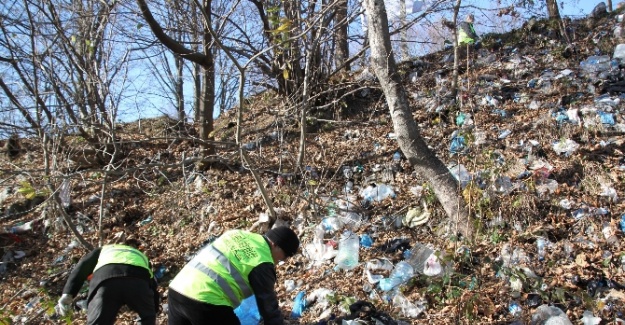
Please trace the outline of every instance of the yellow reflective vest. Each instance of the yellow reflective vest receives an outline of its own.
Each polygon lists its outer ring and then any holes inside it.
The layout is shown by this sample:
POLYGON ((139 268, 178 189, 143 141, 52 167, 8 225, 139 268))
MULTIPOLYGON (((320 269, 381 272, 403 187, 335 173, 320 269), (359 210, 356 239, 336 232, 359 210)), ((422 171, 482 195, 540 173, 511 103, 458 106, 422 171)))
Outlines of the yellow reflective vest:
POLYGON ((136 266, 144 268, 148 270, 150 274, 150 278, 153 278, 153 274, 147 256, 140 251, 132 247, 124 245, 104 245, 102 248, 96 265, 93 272, 94 272, 101 267, 108 264, 123 264, 136 266))
POLYGON ((212 243, 204 248, 191 260, 183 268, 170 283, 170 288, 187 297, 198 301, 210 304, 228 306, 235 308, 246 298, 253 294, 248 278, 251 271, 257 266, 263 263, 273 263, 270 246, 262 235, 240 230, 231 230, 226 232, 212 243))
POLYGON ((466 44, 472 44, 475 42, 475 38, 477 38, 477 35, 474 28, 472 23, 463 22, 459 24, 458 33, 458 43, 459 45, 466 44))

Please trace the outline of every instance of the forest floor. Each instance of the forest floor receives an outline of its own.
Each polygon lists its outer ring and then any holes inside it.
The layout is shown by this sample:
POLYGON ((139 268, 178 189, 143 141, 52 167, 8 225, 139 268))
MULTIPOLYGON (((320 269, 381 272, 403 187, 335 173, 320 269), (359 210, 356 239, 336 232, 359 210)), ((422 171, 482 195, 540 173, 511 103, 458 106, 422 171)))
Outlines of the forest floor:
MULTIPOLYGON (((340 99, 337 107, 312 111, 307 128, 305 169, 295 170, 299 147, 298 116, 272 94, 258 95, 243 115, 243 143, 281 220, 300 232, 303 252, 277 267, 279 303, 289 324, 322 324, 330 318, 354 317, 348 307, 358 300, 373 304, 385 325, 400 321, 415 324, 529 324, 539 305, 558 306, 574 324, 594 314, 604 325, 625 318, 625 253, 620 223, 625 212, 624 103, 618 87, 624 79, 621 68, 614 67, 598 77, 587 73, 582 62, 592 56, 611 55, 619 40, 611 35, 617 19, 612 15, 595 20, 585 19, 567 23, 573 39, 570 47, 552 35, 547 23, 501 35, 485 35, 483 45, 468 70, 461 68, 461 104, 452 106, 445 99, 451 76, 450 63, 443 60, 454 50, 446 50, 400 64, 411 106, 422 136, 436 154, 462 181, 457 195, 468 203, 476 226, 475 242, 463 243, 438 235, 438 226, 446 217, 428 182, 415 173, 398 146, 384 97, 372 78, 362 71, 349 79, 364 89, 340 99), (449 266, 444 276, 418 275, 402 285, 395 298, 367 280, 367 262, 384 257, 397 265, 405 251, 420 242, 440 252, 442 261, 449 266), (373 245, 359 248, 359 266, 349 271, 339 270, 333 259, 311 250, 316 229, 325 229, 324 246, 331 253, 347 226, 363 238, 371 237, 373 245), (373 183, 390 185, 396 196, 368 203, 358 194, 373 183), (411 227, 401 223, 409 210, 427 208, 428 223, 411 227), (290 318, 294 297, 303 290, 312 301, 299 319, 290 318), (409 315, 410 306, 424 309, 416 317, 409 315), (545 252, 539 253, 537 243, 545 243, 545 252), (345 192, 347 181, 353 182, 353 190, 345 192), (345 169, 352 171, 351 179, 345 179, 345 169)), ((139 238, 158 275, 163 306, 166 302, 167 284, 202 244, 227 229, 249 229, 268 212, 250 170, 243 167, 233 143, 235 112, 231 110, 216 120, 215 139, 223 141, 212 161, 204 165, 183 162, 199 155, 199 145, 186 133, 170 128, 166 118, 119 125, 125 158, 115 167, 128 172, 108 176, 102 197, 103 171, 92 168, 72 172, 65 196, 72 199, 67 210, 87 241, 97 246, 100 214, 105 242, 121 231, 139 238)), ((23 138, 20 156, 0 161, 3 216, 0 220, 3 261, 0 270, 0 323, 85 323, 85 314, 78 311, 70 319, 53 316, 53 309, 73 264, 86 253, 47 201, 24 214, 12 215, 13 208, 22 203, 29 188, 43 194, 43 156, 36 143, 23 138)), ((124 310, 118 323, 133 324, 134 314, 124 310)), ((363 322, 373 324, 371 310, 360 315, 363 322)), ((159 321, 166 324, 166 313, 159 313, 159 321)), ((387 277, 390 271, 370 271, 387 277)))

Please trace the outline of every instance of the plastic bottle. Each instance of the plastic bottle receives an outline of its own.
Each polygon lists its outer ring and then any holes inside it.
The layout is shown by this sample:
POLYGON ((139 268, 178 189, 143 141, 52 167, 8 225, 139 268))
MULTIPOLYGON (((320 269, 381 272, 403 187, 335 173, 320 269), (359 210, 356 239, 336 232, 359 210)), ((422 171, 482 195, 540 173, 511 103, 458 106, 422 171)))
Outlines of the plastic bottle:
POLYGON ((387 259, 372 259, 366 263, 366 268, 369 270, 386 270, 391 271, 394 267, 391 261, 387 259))
POLYGON ((426 261, 434 254, 434 251, 425 245, 418 243, 416 243, 413 248, 410 249, 409 257, 406 260, 407 263, 411 265, 415 272, 423 274, 426 265, 426 261))
POLYGON ((387 198, 395 198, 396 194, 390 186, 385 184, 377 184, 374 186, 369 186, 363 190, 362 189, 361 195, 365 200, 369 201, 373 201, 380 202, 387 198))
POLYGON ((542 237, 538 237, 536 241, 537 249, 537 253, 539 261, 540 261, 544 260, 546 251, 545 245, 546 247, 546 239, 542 237))
POLYGON ((338 252, 334 260, 338 267, 345 270, 350 270, 354 268, 358 265, 359 255, 359 237, 351 231, 345 231, 341 236, 338 252))
POLYGON ((625 215, 624 213, 621 217, 621 219, 619 223, 620 224, 620 228, 624 233, 625 231, 625 215))
POLYGON ((256 296, 252 295, 242 301, 242 302, 234 311, 241 323, 241 325, 256 325, 260 322, 261 318, 258 309, 255 297, 256 296))
POLYGON ((403 283, 407 281, 414 276, 414 272, 413 268, 410 264, 405 261, 399 261, 395 266, 389 277, 380 280, 379 285, 380 289, 384 291, 388 291, 403 283))
POLYGON ((305 291, 300 291, 296 296, 294 299, 292 312, 291 314, 291 318, 297 319, 301 317, 306 307, 305 291))
POLYGON ((394 163, 399 163, 401 159, 401 153, 398 151, 394 153, 393 158, 394 163))

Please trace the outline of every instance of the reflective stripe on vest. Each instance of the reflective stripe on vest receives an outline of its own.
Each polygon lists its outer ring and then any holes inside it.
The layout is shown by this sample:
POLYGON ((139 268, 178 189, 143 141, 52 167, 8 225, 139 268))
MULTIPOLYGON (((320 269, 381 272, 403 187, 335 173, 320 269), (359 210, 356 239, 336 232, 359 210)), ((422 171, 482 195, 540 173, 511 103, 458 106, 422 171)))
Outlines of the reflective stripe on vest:
POLYGON ((108 264, 122 264, 131 265, 144 268, 149 272, 151 278, 153 278, 153 273, 149 266, 149 260, 143 253, 136 249, 125 245, 107 245, 103 246, 97 263, 94 269, 94 272, 101 267, 108 264))
MULTIPOLYGON (((249 297, 253 292, 241 274, 230 261, 226 258, 224 254, 211 245, 206 248, 208 255, 218 261, 228 272, 232 276, 244 297, 249 297)), ((238 306, 241 302, 225 279, 215 272, 201 263, 200 261, 193 261, 192 266, 215 281, 230 300, 230 301, 234 306, 238 306)))
POLYGON ((210 245, 202 248, 192 260, 188 262, 170 283, 169 288, 189 298, 204 303, 235 308, 246 298, 253 294, 248 278, 253 269, 263 263, 273 263, 270 246, 262 235, 240 230, 229 230, 223 234, 210 245))

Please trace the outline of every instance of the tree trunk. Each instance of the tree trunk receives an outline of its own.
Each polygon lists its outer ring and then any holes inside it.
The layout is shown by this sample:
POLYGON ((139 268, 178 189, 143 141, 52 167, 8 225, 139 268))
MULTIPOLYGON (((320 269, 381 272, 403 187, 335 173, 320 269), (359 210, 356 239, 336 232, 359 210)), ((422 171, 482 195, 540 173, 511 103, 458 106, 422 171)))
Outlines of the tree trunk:
POLYGON ((444 164, 429 148, 421 136, 410 109, 407 96, 402 86, 392 51, 388 27, 388 20, 383 0, 364 0, 368 24, 368 36, 371 46, 371 64, 379 81, 387 101, 400 147, 418 174, 423 176, 430 182, 439 201, 448 215, 450 222, 445 230, 453 232, 452 235, 459 233, 469 240, 472 236, 472 225, 466 205, 458 193, 458 183, 444 164))
MULTIPOLYGON (((458 88, 459 70, 459 59, 460 61, 459 54, 460 54, 458 42, 458 29, 457 27, 453 29, 454 58, 453 69, 452 86, 452 90, 454 98, 458 98, 458 92, 459 86, 458 88)), ((453 20, 453 26, 458 26, 458 15, 461 4, 461 0, 457 0, 457 1, 454 7, 453 20)))
MULTIPOLYGON (((405 62, 411 59, 410 58, 408 43, 408 32, 406 27, 400 29, 400 38, 401 60, 405 62)), ((400 0, 400 11, 399 20, 400 26, 405 26, 407 23, 406 14, 407 16, 406 7, 406 3, 404 0, 400 0)))
MULTIPOLYGON (((211 49, 212 43, 212 37, 207 27, 204 27, 203 48, 203 52, 205 55, 204 63, 202 67, 203 76, 202 107, 200 120, 201 124, 200 129, 200 135, 202 139, 212 140, 211 134, 213 130, 213 118, 215 95, 215 76, 214 57, 211 49)), ((204 26, 212 26, 212 20, 210 20, 210 14, 212 11, 212 0, 204 0, 204 8, 205 12, 209 13, 205 19, 207 20, 204 26)), ((210 154, 214 151, 214 147, 208 147, 210 154)))
POLYGON ((613 5, 611 0, 607 0, 607 7, 609 12, 612 12, 613 10, 613 5))
POLYGON ((176 56, 174 60, 176 68, 176 75, 177 73, 176 80, 175 88, 176 94, 176 107, 178 115, 178 119, 180 123, 185 123, 186 115, 185 111, 184 98, 184 82, 183 69, 184 65, 183 60, 180 56, 176 56))
POLYGON ((546 0, 548 15, 549 19, 555 19, 559 21, 560 19, 560 15, 557 0, 546 0))
POLYGON ((342 69, 344 71, 350 71, 350 65, 345 63, 349 56, 348 34, 347 13, 347 0, 339 0, 336 11, 335 18, 335 43, 336 45, 335 66, 339 67, 345 64, 342 69))

